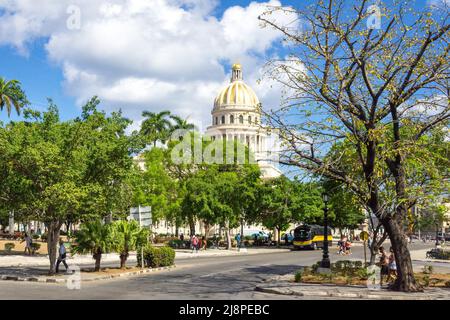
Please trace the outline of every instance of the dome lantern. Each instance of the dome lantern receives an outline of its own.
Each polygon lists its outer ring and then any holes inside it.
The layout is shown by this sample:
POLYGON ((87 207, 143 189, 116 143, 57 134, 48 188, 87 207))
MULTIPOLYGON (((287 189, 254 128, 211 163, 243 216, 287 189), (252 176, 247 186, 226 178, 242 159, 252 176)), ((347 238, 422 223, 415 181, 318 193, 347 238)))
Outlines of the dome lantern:
POLYGON ((238 107, 255 110, 259 107, 259 100, 255 93, 249 86, 244 83, 243 78, 242 69, 241 64, 237 63, 232 65, 232 74, 230 84, 221 91, 215 100, 214 106, 214 110, 222 109, 227 108, 234 108, 238 107))
POLYGON ((232 75, 231 82, 243 80, 242 73, 242 68, 240 64, 238 63, 237 63, 232 66, 232 75))

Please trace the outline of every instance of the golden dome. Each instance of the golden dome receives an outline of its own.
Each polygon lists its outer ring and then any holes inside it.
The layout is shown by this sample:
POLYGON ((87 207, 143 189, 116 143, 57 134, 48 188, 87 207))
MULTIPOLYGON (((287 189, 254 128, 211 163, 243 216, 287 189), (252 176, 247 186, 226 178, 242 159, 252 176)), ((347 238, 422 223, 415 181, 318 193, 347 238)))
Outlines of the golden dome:
POLYGON ((240 64, 234 64, 232 68, 233 72, 232 74, 231 83, 221 91, 215 100, 214 107, 217 108, 229 106, 237 106, 252 107, 256 108, 260 103, 258 98, 254 91, 247 85, 243 82, 242 77, 242 70, 240 64))
POLYGON ((235 63, 234 65, 233 63, 232 69, 235 70, 241 70, 242 68, 240 63, 235 63))

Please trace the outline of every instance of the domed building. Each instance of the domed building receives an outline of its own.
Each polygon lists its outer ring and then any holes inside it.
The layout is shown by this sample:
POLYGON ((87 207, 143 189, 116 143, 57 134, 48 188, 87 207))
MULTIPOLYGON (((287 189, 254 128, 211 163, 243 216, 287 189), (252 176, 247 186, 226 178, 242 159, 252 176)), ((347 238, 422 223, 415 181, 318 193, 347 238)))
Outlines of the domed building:
POLYGON ((253 89, 246 84, 243 80, 242 68, 240 64, 234 64, 232 68, 232 74, 230 84, 221 90, 214 102, 214 106, 212 110, 212 125, 207 128, 206 135, 210 136, 213 140, 219 139, 230 140, 237 140, 247 145, 254 154, 262 173, 262 177, 266 179, 278 177, 282 174, 275 166, 264 159, 269 147, 269 141, 267 132, 261 126, 261 105, 259 100, 253 89))

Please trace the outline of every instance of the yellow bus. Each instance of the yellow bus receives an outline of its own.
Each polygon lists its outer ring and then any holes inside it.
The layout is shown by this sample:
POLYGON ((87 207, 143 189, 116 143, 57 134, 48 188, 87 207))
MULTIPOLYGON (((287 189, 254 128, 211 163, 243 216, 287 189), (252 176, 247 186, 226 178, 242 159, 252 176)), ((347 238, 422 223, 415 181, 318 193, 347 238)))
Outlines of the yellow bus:
MULTIPOLYGON (((323 248, 324 238, 324 227, 317 225, 301 225, 294 229, 294 234, 293 245, 294 249, 312 249, 314 250, 319 248, 323 248)), ((332 237, 331 228, 328 228, 328 242, 329 248, 332 244, 332 237)))

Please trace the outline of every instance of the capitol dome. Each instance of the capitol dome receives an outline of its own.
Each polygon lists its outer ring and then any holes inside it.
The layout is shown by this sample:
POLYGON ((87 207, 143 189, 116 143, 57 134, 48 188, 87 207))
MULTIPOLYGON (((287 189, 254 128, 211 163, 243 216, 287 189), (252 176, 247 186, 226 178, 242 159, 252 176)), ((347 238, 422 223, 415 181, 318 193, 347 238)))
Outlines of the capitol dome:
POLYGON ((242 69, 240 64, 234 64, 232 68, 232 76, 230 84, 222 90, 216 98, 214 104, 214 109, 220 109, 228 107, 244 107, 257 108, 260 103, 258 98, 254 91, 246 84, 243 82, 242 75, 242 69))

